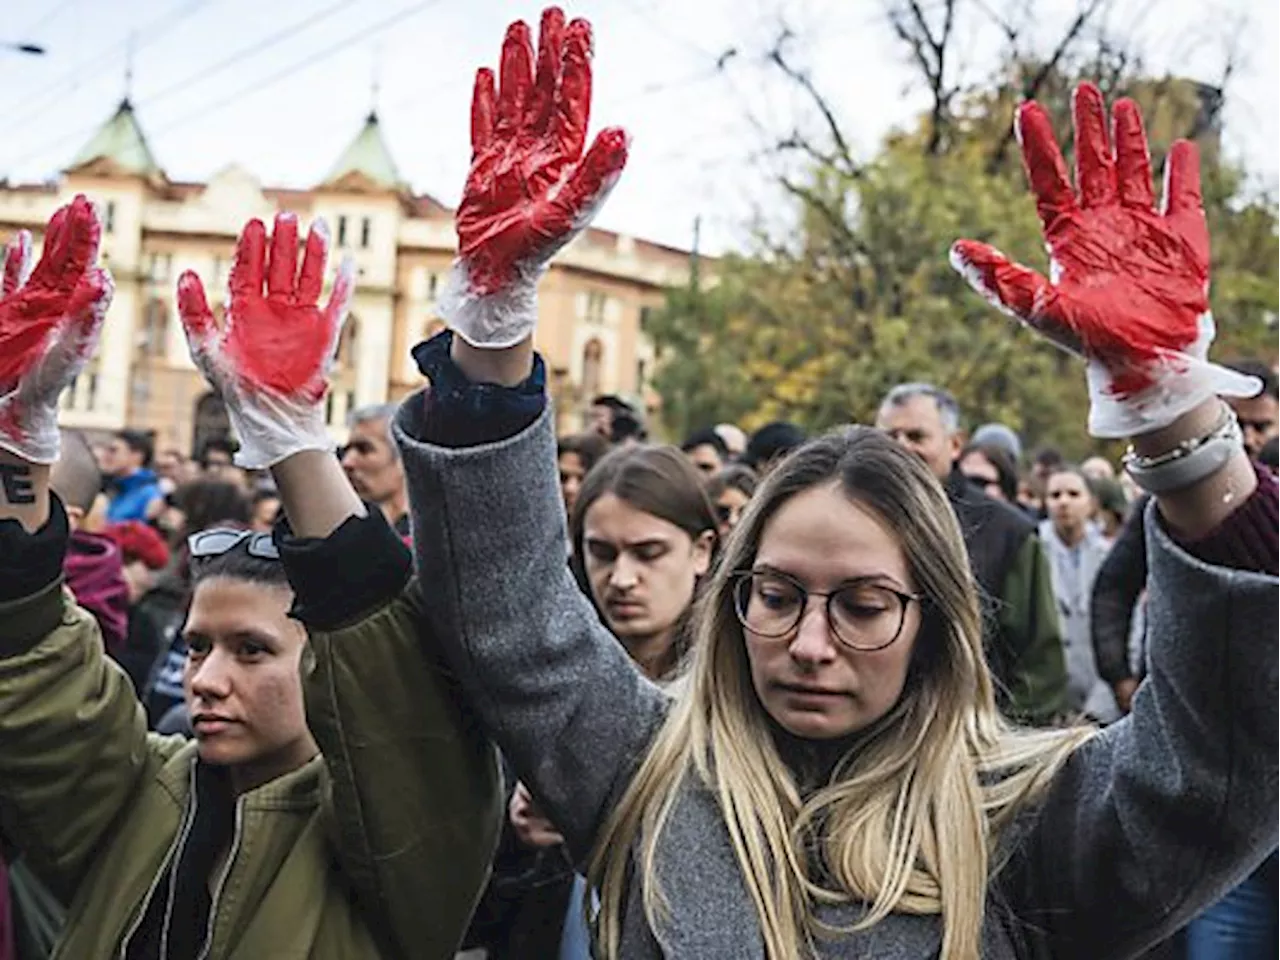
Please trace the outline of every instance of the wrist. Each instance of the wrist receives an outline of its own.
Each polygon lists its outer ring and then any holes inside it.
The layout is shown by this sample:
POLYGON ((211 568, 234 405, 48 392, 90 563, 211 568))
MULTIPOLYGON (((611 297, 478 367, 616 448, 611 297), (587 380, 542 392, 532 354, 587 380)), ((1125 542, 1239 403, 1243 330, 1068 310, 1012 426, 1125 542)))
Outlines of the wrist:
MULTIPOLYGON (((507 278, 501 287, 485 292, 472 280, 471 268, 467 261, 458 258, 454 264, 439 299, 439 311, 457 339, 461 339, 478 351, 499 354, 506 349, 518 349, 531 338, 537 322, 537 286, 546 266, 539 263, 517 265, 514 275, 507 278)), ((488 364, 479 361, 476 369, 488 371, 488 364)), ((500 382, 495 379, 479 382, 500 382)), ((491 371, 496 377, 501 371, 491 371)))
POLYGON ((1203 436, 1211 432, 1220 420, 1223 402, 1212 396, 1165 427, 1132 437, 1133 451, 1141 457, 1155 457, 1192 438, 1203 436))
POLYGON ((534 358, 532 339, 530 335, 512 347, 497 349, 478 348, 459 336, 454 336, 450 348, 450 356, 454 363, 469 381, 476 384, 494 384, 506 387, 515 387, 525 382, 533 372, 534 358))
POLYGON ((44 526, 50 515, 49 495, 51 468, 50 464, 36 463, 7 450, 0 449, 0 520, 14 519, 29 533, 34 533, 44 526))

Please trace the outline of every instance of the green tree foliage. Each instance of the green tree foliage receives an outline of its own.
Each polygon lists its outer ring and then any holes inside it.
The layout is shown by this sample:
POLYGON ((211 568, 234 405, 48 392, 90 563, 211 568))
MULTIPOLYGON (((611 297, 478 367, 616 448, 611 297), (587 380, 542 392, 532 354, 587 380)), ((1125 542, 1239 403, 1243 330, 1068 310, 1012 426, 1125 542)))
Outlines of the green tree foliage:
MULTIPOLYGON (((729 419, 749 428, 782 417, 816 430, 847 422, 872 422, 880 397, 897 382, 928 379, 955 392, 971 424, 997 419, 1018 429, 1032 444, 1053 444, 1074 456, 1091 449, 1082 429, 1087 400, 1081 363, 1043 342, 975 296, 947 264, 948 246, 960 236, 984 240, 1037 269, 1047 269, 1042 238, 1016 149, 1007 136, 1019 88, 1008 82, 968 97, 952 108, 946 137, 933 138, 928 116, 916 129, 889 137, 871 162, 853 169, 814 150, 802 180, 783 183, 796 212, 794 233, 762 242, 755 254, 721 261, 715 282, 700 291, 676 290, 648 326, 661 362, 654 380, 671 433, 729 419)), ((1269 200, 1242 200, 1242 172, 1218 164, 1216 149, 1205 149, 1205 195, 1214 243, 1212 302, 1219 325, 1218 357, 1252 355, 1275 359, 1277 292, 1276 208, 1269 200)), ((1213 130, 1203 130, 1203 97, 1186 81, 1136 81, 1110 91, 1133 94, 1148 114, 1156 172, 1173 137, 1193 133, 1212 148, 1213 130)), ((1054 120, 1064 140, 1070 137, 1068 80, 1050 77, 1041 100, 1061 108, 1054 120)))

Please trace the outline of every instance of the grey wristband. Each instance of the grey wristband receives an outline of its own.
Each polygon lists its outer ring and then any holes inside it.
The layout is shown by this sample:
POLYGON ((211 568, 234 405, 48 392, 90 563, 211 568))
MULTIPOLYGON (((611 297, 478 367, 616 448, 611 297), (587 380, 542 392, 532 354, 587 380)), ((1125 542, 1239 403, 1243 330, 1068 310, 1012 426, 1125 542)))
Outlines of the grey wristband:
POLYGON ((1168 451, 1151 457, 1141 457, 1131 447, 1123 459, 1125 469, 1141 489, 1154 494, 1164 493, 1189 487, 1218 471, 1242 445, 1243 437, 1237 418, 1224 403, 1224 416, 1210 433, 1184 441, 1168 451))

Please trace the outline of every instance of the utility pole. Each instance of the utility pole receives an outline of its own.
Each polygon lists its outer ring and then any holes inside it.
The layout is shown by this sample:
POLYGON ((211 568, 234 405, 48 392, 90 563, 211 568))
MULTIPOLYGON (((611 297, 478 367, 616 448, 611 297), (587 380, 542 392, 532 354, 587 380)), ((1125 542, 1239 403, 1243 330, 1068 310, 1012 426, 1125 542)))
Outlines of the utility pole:
POLYGON ((694 219, 692 245, 690 255, 690 272, 689 279, 690 289, 695 295, 699 289, 699 253, 700 235, 701 215, 696 215, 694 219))

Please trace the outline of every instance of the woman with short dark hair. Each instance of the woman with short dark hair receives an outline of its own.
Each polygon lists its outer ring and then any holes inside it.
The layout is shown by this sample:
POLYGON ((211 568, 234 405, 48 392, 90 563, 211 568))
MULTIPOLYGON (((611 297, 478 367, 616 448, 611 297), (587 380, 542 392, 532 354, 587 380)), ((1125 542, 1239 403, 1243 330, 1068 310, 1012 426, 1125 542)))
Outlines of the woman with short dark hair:
POLYGON ((483 882, 496 832, 497 774, 492 748, 465 718, 434 658, 420 648, 420 599, 407 550, 378 511, 359 500, 333 454, 323 424, 326 376, 350 289, 350 271, 340 272, 329 307, 317 308, 327 249, 323 227, 311 231, 299 278, 296 220, 281 214, 271 241, 269 286, 289 294, 266 304, 267 241, 261 221, 248 224, 236 249, 228 327, 218 329, 194 274, 180 279, 179 304, 196 364, 227 402, 245 467, 272 470, 288 519, 273 535, 229 528, 204 529, 187 540, 194 587, 185 622, 182 686, 195 740, 148 734, 130 681, 104 654, 98 624, 70 600, 59 579, 68 536, 67 512, 49 486, 49 463, 59 455, 56 417, 61 394, 91 357, 111 293, 110 277, 96 265, 101 226, 89 201, 81 196, 50 221, 41 262, 23 285, 30 236, 21 235, 6 249, 0 316, 0 565, 0 824, 32 873, 69 909, 55 956, 71 958, 357 958, 452 957, 483 882))

